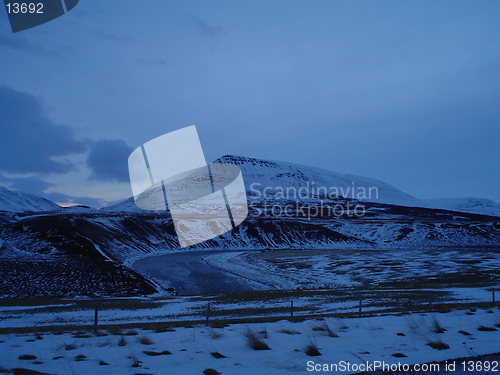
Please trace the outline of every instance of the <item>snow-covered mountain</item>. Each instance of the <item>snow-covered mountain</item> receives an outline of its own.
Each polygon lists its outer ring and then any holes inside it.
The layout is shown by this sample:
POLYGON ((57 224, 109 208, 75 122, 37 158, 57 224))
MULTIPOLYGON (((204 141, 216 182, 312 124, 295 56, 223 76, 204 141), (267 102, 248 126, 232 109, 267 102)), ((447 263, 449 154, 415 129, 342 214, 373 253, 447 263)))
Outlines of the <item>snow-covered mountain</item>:
POLYGON ((302 200, 307 200, 306 195, 310 198, 316 197, 325 198, 332 198, 341 197, 363 201, 390 204, 413 207, 426 207, 422 201, 382 181, 366 177, 339 173, 319 168, 306 166, 280 161, 269 161, 241 156, 225 155, 214 162, 235 164, 239 166, 242 171, 247 191, 252 197, 271 198, 282 198, 295 201, 297 197, 302 200))
MULTIPOLYGON (((249 201, 266 201, 285 200, 294 201, 299 200, 303 202, 324 199, 346 198, 369 202, 390 204, 413 207, 427 207, 424 202, 382 181, 366 177, 354 175, 337 173, 323 169, 278 161, 271 161, 241 156, 227 155, 215 160, 215 163, 224 163, 235 164, 241 169, 249 201)), ((144 211, 136 206, 133 197, 102 210, 137 212, 144 211)))
POLYGON ((55 203, 42 197, 32 194, 19 191, 13 191, 4 187, 0 187, 0 211, 21 212, 29 211, 34 212, 59 210, 62 208, 55 203))
MULTIPOLYGON (((227 155, 213 161, 217 163, 228 163, 237 165, 241 169, 246 187, 249 204, 256 201, 295 201, 308 202, 342 197, 365 202, 370 202, 410 207, 433 208, 487 215, 500 216, 500 204, 491 200, 480 198, 456 198, 418 199, 380 180, 362 176, 339 173, 319 168, 278 161, 270 161, 243 156, 227 155)), ((135 203, 133 197, 119 203, 101 209, 105 211, 122 212, 144 212, 135 203)))
POLYGON ((466 197, 468 198, 443 198, 427 199, 423 200, 427 205, 428 207, 445 209, 454 211, 474 213, 495 216, 500 216, 500 204, 494 201, 487 199, 466 197))
MULTIPOLYGON (((222 235, 182 250, 211 249, 217 250, 316 249, 356 249, 369 250, 406 249, 432 251, 452 247, 457 249, 498 248, 500 244, 500 217, 484 215, 498 215, 498 204, 487 200, 470 199, 455 201, 424 202, 378 180, 283 162, 275 162, 236 156, 224 156, 216 161, 238 165, 242 171, 250 205, 248 217, 234 229, 222 235), (363 208, 361 215, 352 215, 353 209, 347 209, 340 215, 330 209, 360 203, 363 208), (428 207, 431 203, 437 207, 447 206, 442 209, 428 207), (473 210, 478 213, 459 212, 473 210), (296 207, 291 202, 301 205, 296 207)), ((10 280, 0 285, 0 295, 20 296, 79 294, 125 295, 123 293, 153 292, 154 288, 150 282, 126 266, 143 257, 181 250, 172 218, 169 214, 138 209, 132 197, 107 209, 61 208, 54 203, 33 195, 0 188, 0 273, 12 275, 10 280), (49 261, 50 267, 39 266, 49 261)))
POLYGON ((130 197, 130 198, 124 200, 106 207, 99 208, 100 211, 117 212, 137 212, 135 213, 145 212, 145 210, 137 206, 135 202, 134 197, 130 197))
POLYGON ((304 192, 314 195, 318 193, 323 194, 348 198, 366 202, 370 202, 412 207, 432 208, 494 216, 500 216, 500 204, 492 200, 481 198, 454 198, 418 199, 380 180, 356 175, 338 173, 319 168, 278 161, 269 161, 241 156, 225 155, 214 162, 229 163, 238 165, 242 171, 249 197, 253 199, 259 198, 276 199, 284 195, 284 199, 295 200, 294 193, 302 201, 307 200, 300 194, 304 192))

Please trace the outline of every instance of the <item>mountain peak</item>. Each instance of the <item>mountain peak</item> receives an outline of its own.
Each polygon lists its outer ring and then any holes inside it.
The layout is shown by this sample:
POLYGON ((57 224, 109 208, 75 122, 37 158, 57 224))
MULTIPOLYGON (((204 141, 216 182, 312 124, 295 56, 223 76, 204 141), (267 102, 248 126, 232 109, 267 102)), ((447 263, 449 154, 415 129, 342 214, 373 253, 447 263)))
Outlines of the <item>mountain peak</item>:
POLYGON ((289 191, 301 189, 309 189, 310 195, 315 195, 314 191, 321 191, 336 196, 372 202, 409 206, 425 207, 424 203, 418 199, 382 181, 366 177, 339 173, 320 168, 279 161, 271 161, 236 155, 225 155, 214 162, 229 163, 238 165, 242 171, 246 187, 254 192, 259 189, 263 191, 284 190, 289 191))
POLYGON ((238 165, 238 166, 245 165, 264 166, 270 168, 279 168, 279 162, 270 161, 266 160, 249 157, 236 155, 225 155, 214 161, 217 163, 228 163, 238 165))
POLYGON ((0 186, 0 211, 20 212, 29 211, 33 212, 46 211, 52 211, 62 209, 57 204, 45 198, 32 194, 19 191, 16 191, 0 186))

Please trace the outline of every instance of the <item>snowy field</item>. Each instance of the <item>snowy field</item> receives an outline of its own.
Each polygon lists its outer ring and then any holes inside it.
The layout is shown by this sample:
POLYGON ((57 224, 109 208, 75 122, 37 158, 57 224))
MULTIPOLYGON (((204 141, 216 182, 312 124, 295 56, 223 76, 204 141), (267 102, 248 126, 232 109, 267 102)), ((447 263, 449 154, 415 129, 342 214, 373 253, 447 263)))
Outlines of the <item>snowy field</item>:
POLYGON ((312 288, 329 288, 386 285, 393 287, 397 285, 406 288, 421 288, 430 287, 445 288, 457 286, 471 286, 494 287, 500 280, 500 258, 498 249, 479 249, 469 248, 459 249, 453 248, 425 249, 355 250, 337 249, 331 250, 323 249, 291 250, 217 253, 204 258, 207 263, 213 267, 277 289, 312 288))
POLYGON ((88 326, 94 324, 95 307, 98 309, 98 325, 147 324, 158 322, 168 322, 205 321, 207 308, 210 303, 209 319, 213 320, 264 319, 278 319, 290 317, 292 310, 295 317, 317 317, 325 315, 346 316, 359 315, 359 300, 362 298, 362 314, 367 315, 438 311, 448 311, 452 308, 462 308, 474 306, 491 307, 492 295, 491 291, 481 288, 418 289, 414 290, 398 289, 350 289, 332 290, 305 290, 285 291, 281 290, 249 291, 203 295, 145 298, 57 299, 26 299, 0 300, 0 332, 6 329, 17 330, 65 326, 88 326))
MULTIPOLYGON (((380 316, 361 318, 319 318, 293 322, 285 319, 270 323, 237 324, 212 326, 198 325, 155 330, 115 328, 96 332, 90 331, 29 334, 0 334, 0 365, 6 370, 17 368, 26 368, 49 374, 214 374, 285 374, 318 373, 312 370, 327 367, 336 370, 322 373, 354 373, 366 366, 397 364, 408 365, 500 352, 500 310, 478 309, 473 308, 445 313, 432 313, 380 316), (267 345, 269 350, 254 350, 251 345, 263 348, 267 345)), ((127 318, 129 311, 122 311, 123 316, 127 318)))
MULTIPOLYGON (((499 259, 495 250, 465 251, 448 249, 415 251, 393 249, 388 251, 337 250, 333 251, 297 250, 246 252, 223 252, 197 256, 191 268, 199 270, 199 262, 205 262, 206 266, 263 285, 265 290, 250 290, 220 293, 168 296, 164 292, 149 298, 0 299, 0 370, 10 371, 17 368, 26 368, 47 374, 261 374, 330 373, 349 374, 397 364, 401 366, 464 358, 500 352, 500 310, 492 305, 491 287, 498 287, 499 259), (98 308, 98 331, 93 330, 94 308, 98 308), (205 322, 208 305, 210 318, 207 326, 205 322), (359 317, 360 300, 363 313, 359 317)), ((491 368, 496 363, 489 357, 476 362, 491 368)), ((474 373, 483 374, 500 372, 497 364, 496 371, 474 373)), ((454 362, 459 370, 463 365, 461 361, 454 362)), ((435 369, 423 373, 439 373, 435 369)), ((173 255, 161 255, 171 260, 173 255)), ((163 287, 171 286, 167 279, 163 287)))

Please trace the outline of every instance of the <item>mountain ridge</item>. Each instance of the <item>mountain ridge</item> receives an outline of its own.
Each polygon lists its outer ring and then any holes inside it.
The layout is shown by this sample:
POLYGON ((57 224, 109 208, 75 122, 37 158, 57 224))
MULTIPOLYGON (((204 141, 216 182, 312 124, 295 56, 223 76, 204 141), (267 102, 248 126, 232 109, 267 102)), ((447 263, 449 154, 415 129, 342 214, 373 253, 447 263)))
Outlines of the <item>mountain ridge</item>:
POLYGON ((492 200, 484 198, 466 197, 460 198, 436 198, 426 199, 422 200, 430 207, 435 208, 447 209, 452 211, 473 213, 490 215, 491 216, 500 216, 500 204, 492 200))
MULTIPOLYGON (((248 217, 234 229, 207 241, 181 249, 172 218, 167 212, 139 210, 132 197, 120 205, 130 205, 131 210, 117 209, 53 209, 55 204, 49 204, 50 211, 26 211, 27 206, 17 207, 23 214, 4 211, 0 212, 0 269, 5 279, 0 288, 0 295, 8 296, 69 295, 133 295, 139 293, 152 294, 156 289, 146 276, 139 274, 130 268, 136 260, 150 256, 182 251, 203 250, 250 250, 254 251, 277 250, 341 249, 368 250, 406 249, 418 251, 447 249, 475 249, 500 248, 500 217, 437 209, 394 205, 383 203, 363 202, 363 215, 358 217, 350 215, 333 216, 327 211, 308 215, 318 206, 347 205, 361 202, 345 198, 314 197, 297 198, 298 208, 290 207, 290 201, 275 194, 256 205, 255 196, 264 190, 253 189, 249 197, 251 204, 248 217), (280 213, 264 208, 270 202, 280 213)), ((248 165, 242 169, 249 182, 260 181, 263 186, 288 183, 295 188, 308 182, 329 183, 338 181, 336 175, 317 178, 318 170, 308 171, 307 167, 281 166, 275 163, 263 170, 256 160, 239 160, 248 165), (301 185, 293 184, 296 175, 302 176, 301 185)), ((27 196, 3 191, 3 196, 27 196)))
MULTIPOLYGON (((321 192, 333 195, 338 198, 347 198, 365 202, 388 204, 410 207, 417 207, 448 210, 500 217, 500 203, 484 198, 467 197, 461 198, 443 198, 421 199, 412 196, 378 179, 356 175, 339 173, 321 168, 280 161, 268 160, 236 155, 225 155, 213 161, 217 163, 228 163, 238 165, 242 171, 249 200, 249 204, 259 198, 265 198, 272 201, 289 200, 296 200, 296 197, 283 197, 283 192, 305 190, 309 193, 321 192), (357 193, 370 193, 374 191, 378 194, 374 197, 365 197, 357 193)), ((68 211, 73 211, 77 208, 62 208, 53 201, 34 194, 13 190, 0 186, 0 211, 17 212, 42 212, 63 210, 68 211)), ((131 197, 107 207, 89 209, 118 212, 144 212, 135 203, 134 198, 131 197)), ((322 198, 315 197, 312 201, 322 198)))
POLYGON ((33 194, 20 191, 11 190, 0 186, 0 211, 19 212, 43 212, 48 211, 61 210, 62 208, 54 202, 40 196, 33 194))
MULTIPOLYGON (((294 188, 296 192, 301 188, 317 191, 321 188, 326 188, 327 192, 332 192, 340 198, 342 197, 356 199, 360 201, 414 207, 441 209, 494 216, 500 216, 500 204, 484 198, 467 198, 471 204, 453 205, 445 203, 446 198, 441 200, 442 204, 425 199, 420 199, 412 196, 383 181, 369 177, 335 172, 321 168, 280 161, 268 160, 236 155, 225 155, 213 161, 216 163, 228 163, 238 165, 242 171, 249 200, 249 204, 257 198, 263 198, 265 188, 268 193, 267 200, 284 200, 279 197, 279 192, 294 188), (352 194, 356 188, 362 188, 356 192, 370 192, 369 188, 377 188, 378 196, 373 199, 360 197, 352 194), (474 204, 471 202, 482 202, 488 200, 489 204, 474 204)), ((134 198, 131 197, 123 201, 101 209, 107 211, 119 211, 140 212, 144 211, 135 205, 134 198)))
POLYGON ((423 204, 420 200, 382 181, 373 178, 356 175, 339 173, 321 168, 308 166, 282 161, 274 161, 234 155, 226 155, 214 161, 216 162, 236 164, 240 167, 246 184, 261 183, 274 184, 275 187, 288 188, 293 187, 297 189, 306 187, 302 182, 310 182, 309 187, 312 191, 313 184, 317 188, 326 189, 327 194, 331 192, 338 197, 357 199, 363 201, 410 206, 417 206, 423 204), (368 192, 373 187, 377 188, 377 197, 362 197, 357 193, 368 192), (355 194, 353 187, 358 189, 355 194), (349 192, 342 196, 342 192, 349 192), (261 167, 264 165, 267 170, 261 167))

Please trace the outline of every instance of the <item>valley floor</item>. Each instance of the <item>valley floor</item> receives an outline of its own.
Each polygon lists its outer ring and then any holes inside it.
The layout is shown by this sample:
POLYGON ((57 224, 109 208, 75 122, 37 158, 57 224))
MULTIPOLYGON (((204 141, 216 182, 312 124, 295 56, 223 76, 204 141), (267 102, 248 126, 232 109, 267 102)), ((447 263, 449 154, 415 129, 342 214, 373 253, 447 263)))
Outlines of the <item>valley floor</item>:
MULTIPOLYGON (((384 251, 340 250, 297 250, 238 252, 194 252, 189 255, 167 254, 152 257, 144 263, 158 284, 166 288, 184 278, 192 283, 178 284, 190 288, 199 288, 191 295, 126 298, 21 298, 0 300, 0 369, 27 368, 50 374, 202 374, 204 370, 213 369, 223 374, 264 374, 313 373, 328 367, 327 373, 355 373, 378 364, 418 364, 500 352, 500 311, 492 300, 494 295, 490 288, 499 286, 499 250, 471 249, 397 250, 384 251), (220 276, 219 285, 231 285, 232 278, 237 277, 252 288, 245 290, 206 294, 205 287, 220 276), (248 338, 267 343, 269 350, 253 350, 248 343, 248 338), (308 347, 319 351, 321 355, 311 356, 306 353, 308 347), (93 327, 96 307, 98 315, 98 332, 93 327), (190 273, 201 270, 211 276, 200 274, 193 278, 190 273), (202 261, 206 267, 197 267, 202 261)), ((481 366, 495 366, 493 358, 478 360, 481 366)))
POLYGON ((443 248, 421 249, 358 250, 340 249, 319 249, 258 251, 246 252, 219 252, 205 256, 204 260, 213 267, 255 282, 263 284, 269 288, 284 289, 307 288, 380 287, 421 288, 480 287, 493 287, 500 283, 500 250, 496 248, 470 248, 444 247, 443 248))

